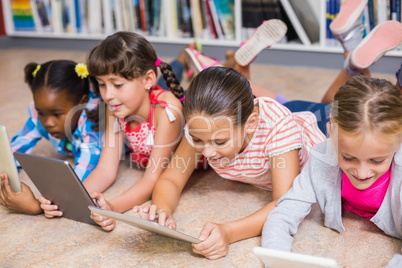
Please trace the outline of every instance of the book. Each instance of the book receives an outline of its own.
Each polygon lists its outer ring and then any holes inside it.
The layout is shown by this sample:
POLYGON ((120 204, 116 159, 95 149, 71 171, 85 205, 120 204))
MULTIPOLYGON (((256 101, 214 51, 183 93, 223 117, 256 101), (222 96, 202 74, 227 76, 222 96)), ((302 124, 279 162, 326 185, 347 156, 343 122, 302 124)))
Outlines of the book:
POLYGON ((63 32, 62 12, 62 5, 61 0, 50 0, 50 5, 51 19, 53 31, 53 33, 57 33, 58 34, 63 32))
POLYGON ((215 27, 212 16, 211 10, 209 5, 209 1, 207 0, 203 0, 204 9, 205 11, 205 15, 207 20, 207 24, 210 31, 210 36, 215 39, 218 38, 218 35, 216 30, 215 27))
POLYGON ((162 16, 161 7, 162 3, 160 2, 164 0, 153 0, 152 3, 152 15, 153 13, 152 20, 152 25, 150 30, 150 34, 154 36, 161 36, 161 22, 162 16))
POLYGON ((131 31, 135 32, 137 29, 137 18, 135 10, 135 7, 132 0, 125 0, 126 2, 126 7, 128 11, 129 17, 129 31, 131 31))
POLYGON ((233 40, 235 37, 235 22, 233 10, 234 10, 234 0, 214 0, 215 5, 218 15, 220 23, 222 27, 222 31, 225 38, 225 39, 229 40, 233 40))
POLYGON ((141 26, 141 30, 143 34, 146 34, 148 29, 147 28, 146 7, 145 0, 140 0, 138 1, 139 5, 140 17, 139 21, 141 26))
POLYGON ((34 21, 35 29, 38 32, 42 32, 43 30, 42 24, 37 7, 36 6, 36 1, 34 0, 30 0, 31 3, 30 4, 32 9, 32 13, 34 21))
POLYGON ((111 0, 102 0, 102 4, 103 20, 103 33, 107 34, 111 34, 114 30, 113 13, 112 5, 111 0))
POLYGON ((113 14, 114 29, 117 31, 121 31, 123 30, 122 11, 122 0, 113 0, 112 4, 113 14))
POLYGON ((64 0, 62 3, 63 7, 62 5, 63 14, 62 12, 63 18, 63 27, 65 32, 73 33, 77 33, 75 10, 75 5, 74 0, 64 0))
POLYGON ((216 32, 217 38, 218 39, 224 39, 224 37, 221 24, 220 23, 216 7, 214 1, 215 0, 208 0, 209 7, 212 19, 213 24, 216 32))
POLYGON ((311 42, 305 30, 301 24, 289 0, 280 0, 281 3, 289 19, 292 24, 302 44, 307 45, 311 45, 311 42))
POLYGON ((162 12, 161 16, 162 16, 163 20, 161 20, 161 28, 165 34, 166 38, 177 38, 178 36, 178 15, 177 8, 178 10, 177 1, 175 0, 161 0, 162 4, 161 8, 162 12))
POLYGON ((10 2, 11 6, 12 20, 13 20, 14 28, 15 31, 36 31, 34 17, 30 0, 11 0, 10 2))
POLYGON ((90 33, 97 34, 101 34, 102 32, 102 17, 101 2, 98 0, 88 0, 87 8, 87 12, 88 30, 90 33))
POLYGON ((178 16, 179 26, 178 24, 181 37, 193 37, 193 30, 191 13, 189 0, 178 0, 178 12, 179 18, 178 16))
POLYGON ((204 30, 202 17, 203 15, 201 9, 201 4, 200 6, 201 1, 199 0, 190 0, 190 6, 192 21, 193 34, 195 38, 199 38, 199 39, 203 38, 204 34, 203 32, 204 30))
POLYGON ((371 30, 375 27, 376 23, 376 15, 374 3, 375 0, 368 0, 367 9, 368 7, 369 20, 370 30, 371 30))
POLYGON ((389 0, 377 0, 377 18, 376 25, 382 24, 384 22, 390 19, 389 14, 388 16, 389 4, 389 0))
POLYGON ((319 42, 320 35, 319 37, 320 28, 318 20, 315 15, 309 1, 303 0, 289 0, 290 4, 292 7, 296 15, 308 38, 311 43, 314 43, 319 42))

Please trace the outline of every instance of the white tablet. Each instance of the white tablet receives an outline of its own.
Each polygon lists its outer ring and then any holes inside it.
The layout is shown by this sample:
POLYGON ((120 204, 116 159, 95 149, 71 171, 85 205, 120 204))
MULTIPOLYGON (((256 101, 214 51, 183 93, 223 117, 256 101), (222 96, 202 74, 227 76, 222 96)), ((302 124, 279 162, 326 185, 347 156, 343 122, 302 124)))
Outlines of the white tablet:
POLYGON ((17 168, 8 137, 6 127, 0 124, 0 173, 7 173, 8 175, 9 183, 12 191, 16 193, 21 191, 21 185, 17 168))
POLYGON ((154 222, 123 214, 107 210, 102 209, 92 206, 87 206, 90 210, 101 215, 108 217, 139 228, 165 236, 176 239, 192 243, 200 243, 201 241, 197 238, 172 229, 166 227, 154 222))
POLYGON ((304 254, 288 252, 270 249, 265 248, 261 247, 254 247, 253 250, 254 254, 258 256, 265 265, 270 268, 286 268, 290 267, 295 268, 341 268, 338 264, 334 259, 328 258, 318 257, 304 254))

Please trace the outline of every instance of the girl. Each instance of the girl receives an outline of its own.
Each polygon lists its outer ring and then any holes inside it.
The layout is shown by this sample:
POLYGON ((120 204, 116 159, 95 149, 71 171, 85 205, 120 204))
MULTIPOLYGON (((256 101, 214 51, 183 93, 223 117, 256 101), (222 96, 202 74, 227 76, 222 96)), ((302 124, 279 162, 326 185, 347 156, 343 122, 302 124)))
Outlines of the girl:
POLYGON ((340 232, 344 230, 342 223, 342 208, 353 212, 369 219, 387 234, 402 240, 402 154, 400 150, 402 139, 402 99, 399 90, 389 82, 385 80, 356 76, 345 83, 335 95, 331 111, 331 120, 328 124, 330 139, 313 149, 309 160, 299 176, 295 180, 292 189, 279 200, 276 208, 270 213, 264 226, 262 237, 262 246, 287 251, 291 251, 293 238, 299 224, 310 211, 312 204, 318 202, 325 216, 324 225, 340 232))
POLYGON ((201 155, 207 159, 210 166, 223 178, 248 183, 264 189, 273 191, 273 201, 253 214, 243 219, 232 222, 217 224, 207 222, 199 236, 202 243, 193 246, 193 251, 210 259, 216 259, 226 255, 230 243, 261 234, 262 227, 267 215, 275 206, 276 202, 291 186, 293 181, 308 158, 310 148, 326 138, 318 128, 315 116, 309 112, 294 114, 274 100, 267 98, 254 98, 248 81, 244 76, 232 69, 221 67, 211 67, 199 73, 190 84, 184 104, 184 113, 187 123, 185 135, 172 159, 179 159, 177 163, 171 162, 156 184, 152 197, 153 206, 141 208, 135 207, 133 211, 149 213, 148 219, 154 221, 157 217, 160 224, 175 229, 176 225, 172 215, 179 200, 180 194, 193 171, 201 155), (193 163, 186 168, 180 163, 193 163))
MULTIPOLYGON (((28 109, 29 117, 23 129, 14 136, 11 141, 11 147, 14 152, 31 153, 38 141, 44 138, 50 141, 55 150, 64 155, 73 155, 75 159, 75 165, 74 169, 80 179, 85 180, 97 164, 100 156, 102 134, 98 132, 97 114, 95 110, 100 100, 97 94, 91 92, 86 65, 67 60, 54 60, 42 64, 30 63, 25 66, 25 81, 29 86, 33 96, 33 100, 28 109)), ((22 184, 23 192, 15 194, 11 191, 7 191, 8 181, 2 180, 0 199, 1 203, 14 211, 32 214, 37 214, 42 212, 38 202, 34 197, 28 186, 22 184)), ((40 196, 40 200, 50 201, 40 196)), ((5 173, 0 178, 5 179, 5 173)), ((18 162, 16 167, 20 168, 18 162)))
MULTIPOLYGON (((136 205, 149 200, 156 181, 167 164, 181 137, 182 127, 182 106, 180 101, 184 99, 184 92, 172 70, 170 65, 160 60, 151 44, 143 36, 130 32, 118 32, 108 37, 97 45, 90 53, 88 59, 88 65, 89 73, 96 78, 96 87, 107 107, 106 112, 106 126, 105 139, 98 165, 83 184, 102 207, 113 211, 124 212, 136 205), (143 177, 130 188, 120 196, 108 201, 99 193, 108 188, 116 179, 119 163, 124 147, 124 137, 131 152, 131 161, 146 169, 143 177), (167 91, 156 85, 157 70, 158 66, 171 92, 167 91)), ((112 230, 114 226, 114 221, 93 213, 91 217, 106 230, 112 230)), ((55 210, 53 216, 60 216, 61 212, 55 210)))

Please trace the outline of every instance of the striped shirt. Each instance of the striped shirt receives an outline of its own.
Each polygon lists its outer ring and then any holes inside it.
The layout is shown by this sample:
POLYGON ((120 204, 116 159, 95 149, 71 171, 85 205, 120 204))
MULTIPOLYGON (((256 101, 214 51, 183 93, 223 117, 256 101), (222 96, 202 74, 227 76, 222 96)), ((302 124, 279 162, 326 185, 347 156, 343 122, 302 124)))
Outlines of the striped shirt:
MULTIPOLYGON (((44 138, 50 141, 54 149, 61 154, 74 156, 75 160, 75 164, 74 169, 78 177, 83 181, 97 165, 100 155, 102 147, 102 139, 103 133, 92 130, 93 122, 88 119, 85 109, 82 111, 76 128, 72 134, 72 141, 68 141, 67 138, 62 140, 55 138, 48 133, 39 121, 37 112, 33 101, 28 108, 29 118, 22 130, 21 130, 12 138, 11 142, 12 152, 31 153, 37 143, 43 138, 44 138), (71 143, 71 149, 66 148, 70 148, 69 143, 71 143)), ((100 97, 94 97, 92 91, 89 95, 89 100, 86 106, 87 110, 92 110, 96 108, 100 101, 100 97)), ((18 169, 22 168, 17 161, 16 162, 18 169)))
MULTIPOLYGON (((301 168, 307 162, 311 148, 326 139, 324 135, 317 126, 317 120, 314 114, 310 112, 291 113, 288 109, 274 100, 269 98, 255 98, 254 103, 259 106, 259 120, 257 128, 253 136, 245 150, 232 159, 229 164, 222 168, 211 166, 220 176, 226 179, 238 181, 250 184, 260 188, 272 190, 270 167, 270 163, 269 158, 275 156, 297 149, 299 150, 299 158, 301 168)), ((186 127, 186 138, 191 139, 187 132, 189 132, 186 127)), ((280 166, 280 157, 275 165, 280 166)), ((188 142, 192 145, 192 139, 188 142)))

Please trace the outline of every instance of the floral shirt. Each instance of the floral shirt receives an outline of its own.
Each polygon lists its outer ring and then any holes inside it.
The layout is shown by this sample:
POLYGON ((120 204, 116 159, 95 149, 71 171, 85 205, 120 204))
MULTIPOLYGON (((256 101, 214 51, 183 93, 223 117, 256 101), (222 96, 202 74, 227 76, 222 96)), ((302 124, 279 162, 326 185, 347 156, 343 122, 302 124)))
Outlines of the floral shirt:
POLYGON ((131 129, 127 118, 116 118, 115 124, 118 126, 115 130, 123 131, 127 142, 128 147, 131 152, 131 158, 133 162, 137 164, 141 167, 146 167, 154 144, 154 138, 156 130, 154 123, 154 112, 157 105, 164 107, 168 118, 170 122, 176 121, 176 119, 169 109, 169 105, 164 101, 158 99, 158 97, 166 91, 157 85, 151 88, 150 97, 151 107, 149 115, 149 120, 142 122, 136 127, 133 129, 131 129), (162 90, 156 95, 154 94, 154 90, 162 90))
MULTIPOLYGON (((75 165, 74 169, 78 177, 83 181, 97 165, 101 153, 103 133, 99 133, 91 128, 95 124, 87 118, 86 110, 83 110, 78 121, 78 125, 72 134, 72 141, 70 141, 66 138, 62 140, 55 138, 48 133, 39 121, 37 113, 33 101, 28 108, 29 118, 25 124, 24 128, 17 133, 11 140, 12 152, 31 153, 37 143, 43 138, 49 140, 56 151, 64 155, 71 155, 75 157, 75 165)), ((93 93, 89 93, 89 100, 86 106, 87 110, 92 110, 96 108, 100 102, 100 98, 93 95, 93 93)), ((16 160, 18 169, 22 168, 16 160)))

